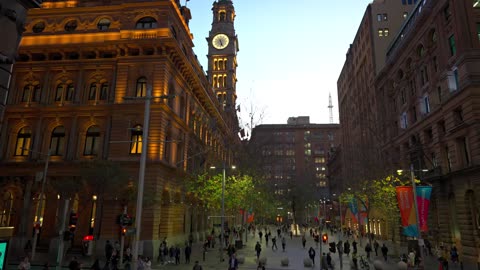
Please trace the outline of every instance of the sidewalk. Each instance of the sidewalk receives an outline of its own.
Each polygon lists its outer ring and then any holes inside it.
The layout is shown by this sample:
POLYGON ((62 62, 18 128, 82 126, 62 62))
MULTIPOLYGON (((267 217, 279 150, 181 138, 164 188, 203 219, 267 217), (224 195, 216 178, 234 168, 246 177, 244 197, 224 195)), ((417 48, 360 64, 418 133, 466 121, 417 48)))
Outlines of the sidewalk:
MULTIPOLYGON (((286 251, 282 253, 281 240, 277 238, 277 244, 280 250, 272 251, 271 246, 271 239, 267 247, 264 239, 261 243, 262 249, 260 257, 265 257, 267 260, 266 269, 271 270, 284 270, 313 269, 304 267, 303 262, 305 258, 308 258, 307 250, 312 246, 316 252, 315 264, 314 269, 319 269, 320 255, 320 250, 307 231, 306 236, 307 241, 305 249, 303 249, 300 236, 294 237, 291 240, 289 236, 286 237, 286 251), (289 266, 285 267, 281 267, 281 261, 284 257, 289 259, 289 266)), ((224 256, 225 261, 221 262, 217 243, 215 249, 209 249, 205 256, 205 260, 203 260, 203 250, 202 243, 194 243, 192 247, 191 263, 186 265, 182 246, 181 259, 180 265, 171 264, 163 265, 157 263, 157 258, 153 258, 152 263, 152 269, 157 270, 192 270, 195 261, 198 260, 202 266, 204 270, 227 270, 228 257, 225 251, 224 256)), ((239 269, 257 269, 256 254, 254 250, 254 246, 259 239, 257 234, 253 235, 249 233, 247 242, 245 244, 245 236, 243 237, 244 245, 242 249, 237 250, 237 257, 245 257, 245 262, 239 265, 239 269)), ((394 252, 395 248, 392 242, 378 240, 381 246, 384 242, 389 250, 389 256, 384 269, 395 270, 400 259, 394 252)), ((348 258, 345 254, 342 256, 343 266, 344 267, 340 268, 340 259, 337 252, 331 255, 336 269, 351 269, 352 260, 351 262, 352 254, 348 258)), ((37 253, 36 259, 32 263, 32 270, 42 269, 42 265, 46 262, 46 254, 37 253)), ((438 270, 438 263, 435 257, 431 256, 425 258, 425 270, 438 270)), ((77 256, 82 265, 82 269, 89 269, 93 262, 93 258, 77 256)), ((370 262, 370 269, 373 269, 373 262, 376 260, 384 261, 379 249, 379 256, 375 256, 375 252, 372 252, 370 262)), ((365 255, 364 247, 368 239, 363 239, 361 246, 358 239, 358 256, 365 255)), ((74 254, 68 254, 63 264, 63 268, 68 268, 68 264, 74 254)), ((328 242, 338 242, 339 235, 334 235, 328 234, 329 239, 328 242)), ((19 262, 9 261, 8 269, 17 269, 19 262)), ((401 247, 396 243, 400 255, 407 252, 406 247, 401 247)), ((460 266, 450 264, 449 270, 460 270, 460 266)), ((322 244, 322 252, 328 252, 328 244, 322 244)), ((464 265, 464 270, 476 270, 476 267, 464 265)), ((106 264, 102 255, 100 262, 102 267, 106 264)), ((272 235, 276 234, 275 230, 271 227, 272 235)), ((350 238, 348 242, 352 243, 354 239, 350 238)), ((341 239, 345 241, 346 237, 341 239)))

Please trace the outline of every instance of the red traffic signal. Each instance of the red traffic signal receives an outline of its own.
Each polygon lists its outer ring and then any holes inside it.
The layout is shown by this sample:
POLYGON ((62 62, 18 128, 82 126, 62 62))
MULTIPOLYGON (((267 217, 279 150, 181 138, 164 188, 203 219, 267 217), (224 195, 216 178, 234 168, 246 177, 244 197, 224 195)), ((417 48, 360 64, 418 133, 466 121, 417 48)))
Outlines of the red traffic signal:
POLYGON ((328 239, 328 235, 327 234, 323 234, 322 237, 322 239, 323 243, 327 243, 328 239))

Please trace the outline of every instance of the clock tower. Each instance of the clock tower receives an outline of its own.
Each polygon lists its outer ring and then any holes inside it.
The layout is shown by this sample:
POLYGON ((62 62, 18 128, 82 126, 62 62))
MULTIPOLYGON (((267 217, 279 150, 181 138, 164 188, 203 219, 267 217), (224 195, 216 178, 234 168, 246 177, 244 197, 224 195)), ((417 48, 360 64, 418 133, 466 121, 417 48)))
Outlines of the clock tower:
POLYGON ((208 70, 207 72, 209 80, 218 99, 223 106, 225 111, 234 113, 236 102, 236 74, 237 62, 236 55, 239 50, 237 37, 235 33, 234 23, 235 17, 235 12, 233 4, 231 0, 218 0, 213 3, 213 18, 212 27, 207 38, 208 44, 208 70))

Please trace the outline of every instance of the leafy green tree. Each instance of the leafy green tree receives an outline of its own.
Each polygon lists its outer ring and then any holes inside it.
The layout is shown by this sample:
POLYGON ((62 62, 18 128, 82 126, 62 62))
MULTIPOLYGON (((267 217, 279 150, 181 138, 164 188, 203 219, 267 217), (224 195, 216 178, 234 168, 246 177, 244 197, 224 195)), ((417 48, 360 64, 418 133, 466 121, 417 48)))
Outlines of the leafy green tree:
MULTIPOLYGON (((374 209, 384 217, 390 225, 390 229, 394 230, 399 221, 400 215, 396 197, 396 187, 409 184, 408 180, 402 179, 393 175, 389 175, 384 178, 372 180, 366 180, 361 182, 356 186, 341 194, 341 202, 348 204, 355 198, 358 203, 359 210, 364 209, 367 215, 367 220, 369 220, 372 209, 374 209)), ((370 227, 367 223, 367 232, 370 233, 370 227)), ((396 234, 392 231, 392 237, 396 234)))

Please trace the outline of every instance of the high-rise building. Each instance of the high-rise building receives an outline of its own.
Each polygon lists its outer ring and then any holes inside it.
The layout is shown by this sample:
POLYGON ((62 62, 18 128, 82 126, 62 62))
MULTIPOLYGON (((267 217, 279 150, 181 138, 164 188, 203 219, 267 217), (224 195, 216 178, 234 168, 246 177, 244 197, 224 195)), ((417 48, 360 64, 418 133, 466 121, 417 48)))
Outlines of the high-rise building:
POLYGON ((17 50, 24 28, 24 23, 28 9, 40 7, 41 0, 17 0, 13 1, 0 1, 0 25, 2 26, 0 29, 0 36, 4 37, 0 45, 0 130, 3 122, 3 115, 8 95, 8 91, 11 79, 12 65, 15 61, 17 50))
MULTIPOLYGON (((292 202, 295 206, 296 222, 304 222, 307 215, 305 211, 307 204, 315 204, 319 199, 330 198, 327 165, 328 154, 331 148, 335 147, 339 129, 339 124, 314 124, 309 122, 309 117, 290 117, 287 124, 264 124, 256 126, 253 131, 249 145, 253 153, 253 161, 259 168, 272 192, 285 204, 280 207, 287 211, 292 212, 292 202)), ((316 216, 313 211, 309 217, 316 216)))
POLYGON ((428 230, 422 236, 435 246, 456 247, 465 269, 477 269, 480 252, 480 223, 479 214, 480 204, 478 198, 480 183, 480 150, 478 146, 480 125, 480 102, 478 98, 480 86, 478 70, 480 63, 480 27, 480 6, 478 1, 462 0, 440 0, 436 1, 420 1, 388 49, 386 66, 376 79, 377 98, 379 105, 379 123, 383 128, 380 132, 384 153, 385 169, 394 172, 400 169, 407 170, 413 165, 415 175, 420 181, 420 185, 433 186, 428 217, 428 230))
POLYGON ((355 183, 359 180, 366 180, 382 173, 380 168, 375 166, 380 161, 379 146, 382 140, 377 131, 380 127, 376 124, 376 114, 377 102, 374 84, 376 76, 384 66, 387 48, 394 39, 396 34, 405 22, 417 1, 395 0, 375 0, 367 6, 356 35, 347 53, 345 63, 337 82, 340 122, 342 131, 341 150, 342 175, 334 177, 343 179, 344 184, 355 183))
MULTIPOLYGON (((237 136, 238 126, 235 110, 227 111, 217 99, 216 91, 196 57, 189 27, 190 11, 178 1, 161 0, 157 1, 117 0, 62 1, 54 0, 43 2, 42 8, 30 11, 25 25, 26 31, 20 46, 18 61, 15 66, 0 137, 0 182, 4 203, 0 205, 0 221, 2 226, 15 226, 15 246, 23 249, 35 223, 40 227, 39 245, 48 246, 58 234, 64 197, 72 199, 68 211, 78 215, 73 244, 80 244, 80 238, 87 234, 94 234, 99 251, 102 255, 105 239, 119 239, 120 229, 116 218, 125 210, 135 218, 135 199, 107 190, 100 194, 92 185, 71 190, 61 189, 86 177, 81 172, 84 164, 118 164, 131 181, 120 184, 138 183, 140 156, 146 154, 145 187, 145 201, 141 223, 140 254, 155 258, 160 240, 167 236, 169 243, 183 243, 190 235, 195 239, 209 228, 206 212, 187 191, 184 183, 187 176, 203 170, 210 163, 222 161, 231 164, 234 158, 232 146, 240 142, 237 136), (152 96, 149 112, 149 133, 144 135, 145 101, 151 91, 152 96), (148 150, 142 154, 143 136, 148 136, 148 150), (46 179, 45 196, 40 200, 42 179, 46 179)), ((230 23, 233 18, 233 7, 230 1, 214 2, 214 17, 221 16, 224 5, 230 23)), ((228 76, 235 81, 235 73, 230 70, 236 63, 235 56, 224 55, 229 62, 228 76)), ((237 43, 232 23, 224 33, 232 43, 237 43)), ((225 89, 233 98, 235 86, 231 81, 225 89)), ((116 174, 107 168, 98 168, 98 174, 116 174)), ((222 29, 212 25, 212 35, 217 33, 222 29)), ((127 235, 126 243, 131 244, 132 236, 127 235)), ((223 50, 232 52, 231 45, 223 50)), ((208 58, 220 57, 213 53, 208 58)), ((94 183, 101 189, 103 183, 94 183)))

